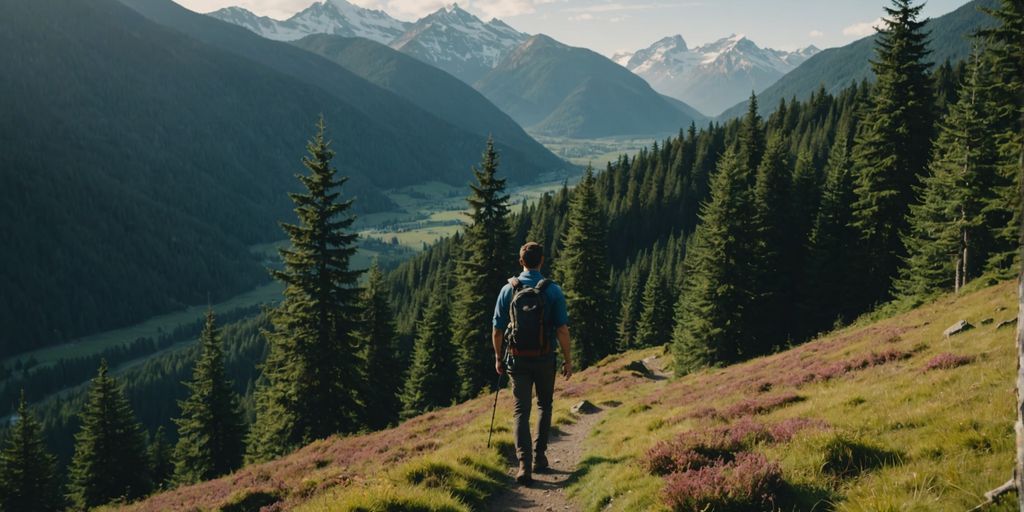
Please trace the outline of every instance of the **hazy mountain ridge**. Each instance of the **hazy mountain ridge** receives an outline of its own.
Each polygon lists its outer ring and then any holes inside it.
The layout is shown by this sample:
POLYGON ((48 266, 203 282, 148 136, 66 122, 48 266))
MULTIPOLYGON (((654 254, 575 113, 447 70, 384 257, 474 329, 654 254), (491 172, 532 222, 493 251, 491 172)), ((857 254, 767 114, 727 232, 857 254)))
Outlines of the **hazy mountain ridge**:
POLYGON ((659 92, 686 102, 704 113, 715 114, 748 96, 752 90, 759 92, 821 50, 812 45, 792 52, 760 47, 744 35, 734 35, 690 49, 681 35, 663 38, 646 48, 633 52, 614 56, 617 62, 645 79, 659 92))
POLYGON ((581 138, 627 135, 648 135, 674 133, 697 119, 692 110, 668 100, 657 93, 641 78, 591 50, 567 46, 543 34, 532 37, 513 51, 494 69, 475 84, 477 89, 529 130, 546 135, 581 138))

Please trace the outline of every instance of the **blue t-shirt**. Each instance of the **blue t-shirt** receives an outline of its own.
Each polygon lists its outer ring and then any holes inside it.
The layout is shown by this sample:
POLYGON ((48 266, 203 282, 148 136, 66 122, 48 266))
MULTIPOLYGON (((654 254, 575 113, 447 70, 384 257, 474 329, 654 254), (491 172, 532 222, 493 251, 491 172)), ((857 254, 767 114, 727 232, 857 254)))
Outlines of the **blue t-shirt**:
MULTIPOLYGON (((549 339, 555 340, 555 331, 560 327, 568 325, 568 317, 565 298, 561 288, 555 282, 550 282, 544 290, 545 294, 545 316, 549 337, 549 339)), ((512 285, 507 283, 501 290, 498 296, 493 317, 493 327, 504 332, 510 321, 510 306, 514 293, 512 285)), ((539 271, 535 270, 523 271, 517 278, 523 286, 535 287, 544 277, 539 271)), ((554 353, 554 344, 552 344, 552 353, 554 353)))

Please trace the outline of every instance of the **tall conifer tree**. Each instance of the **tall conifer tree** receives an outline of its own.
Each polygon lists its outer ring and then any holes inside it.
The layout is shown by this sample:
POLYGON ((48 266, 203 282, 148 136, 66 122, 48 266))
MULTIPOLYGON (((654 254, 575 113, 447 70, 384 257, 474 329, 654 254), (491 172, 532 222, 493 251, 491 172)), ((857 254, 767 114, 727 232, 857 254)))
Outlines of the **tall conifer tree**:
POLYGON ((187 399, 179 403, 181 416, 175 421, 178 427, 178 441, 175 447, 174 462, 174 479, 176 483, 187 484, 214 478, 236 469, 242 463, 244 427, 239 408, 239 400, 226 374, 223 346, 219 329, 212 309, 207 311, 204 327, 200 337, 200 355, 194 367, 192 381, 185 383, 191 393, 187 399))
POLYGON ((686 253, 684 286, 676 305, 676 323, 672 338, 676 374, 682 375, 708 365, 735 362, 748 352, 749 334, 746 328, 751 300, 751 294, 748 276, 751 263, 749 259, 751 244, 749 191, 742 166, 734 151, 730 149, 723 155, 710 186, 711 197, 701 210, 703 222, 694 233, 686 253))
POLYGON ((403 372, 398 363, 393 310, 389 301, 383 275, 376 260, 369 269, 369 278, 361 298, 361 313, 359 335, 362 369, 364 376, 361 397, 365 414, 365 423, 372 429, 383 428, 397 421, 401 404, 398 398, 400 380, 395 377, 403 372))
POLYGON ((148 451, 148 456, 150 463, 150 470, 152 477, 154 488, 159 489, 165 488, 170 481, 174 472, 173 447, 167 442, 165 428, 161 425, 157 429, 152 436, 149 442, 148 451))
POLYGON ((987 72, 976 57, 969 70, 967 79, 961 88, 959 97, 942 124, 929 174, 923 180, 919 202, 911 206, 908 235, 904 238, 909 255, 895 284, 896 293, 901 298, 920 301, 942 291, 959 291, 968 280, 979 275, 987 255, 983 252, 990 247, 983 209, 992 189, 997 159, 988 89, 987 72))
POLYGON ((639 269, 636 269, 629 277, 622 294, 617 328, 618 346, 620 350, 627 350, 636 346, 635 341, 637 326, 642 307, 642 295, 639 269))
POLYGON ((669 301, 669 294, 665 280, 656 263, 652 268, 643 290, 641 301, 641 310, 636 329, 636 345, 642 347, 665 344, 669 342, 672 334, 672 305, 669 301))
POLYGON ((786 140, 776 135, 769 143, 757 171, 753 193, 753 237, 751 251, 751 286, 754 290, 756 305, 750 312, 747 322, 751 327, 749 335, 757 337, 756 347, 749 347, 757 353, 768 353, 773 346, 783 345, 789 333, 789 314, 790 308, 789 293, 793 285, 789 278, 787 265, 790 257, 785 241, 791 228, 789 208, 791 204, 790 189, 791 168, 786 140))
POLYGON ((290 194, 299 223, 281 225, 291 241, 290 247, 280 250, 285 268, 271 271, 274 277, 285 285, 284 300, 271 314, 273 328, 265 333, 270 350, 262 368, 261 382, 255 394, 256 418, 248 437, 246 458, 250 461, 263 461, 283 454, 305 443, 337 433, 354 431, 360 426, 357 393, 359 384, 353 340, 354 320, 359 293, 356 283, 361 272, 349 269, 358 234, 349 230, 354 220, 350 213, 352 200, 340 200, 340 188, 348 179, 337 175, 331 164, 334 153, 326 137, 324 121, 320 118, 315 136, 307 145, 308 155, 301 161, 310 173, 297 176, 307 191, 290 194))
POLYGON ((978 34, 986 46, 986 60, 993 71, 991 93, 994 105, 993 119, 999 153, 998 178, 995 188, 996 193, 985 207, 995 243, 986 268, 1004 278, 1016 276, 1020 266, 1019 257, 1021 244, 1022 205, 1024 190, 1024 4, 1018 0, 1003 0, 997 9, 985 10, 998 21, 993 27, 982 30, 978 34))
POLYGON ((748 102, 748 110, 740 125, 738 161, 748 183, 752 184, 766 148, 766 143, 763 122, 758 110, 759 108, 756 94, 752 92, 748 102))
POLYGON ((29 410, 28 410, 23 391, 17 411, 16 422, 9 432, 2 451, 0 451, 0 511, 30 511, 48 512, 60 510, 64 504, 58 492, 58 486, 55 457, 47 450, 41 424, 29 410))
POLYGON ((858 177, 856 189, 855 223, 861 233, 864 249, 864 265, 861 273, 865 305, 889 298, 891 282, 905 252, 900 236, 905 231, 908 206, 916 200, 914 188, 926 170, 931 151, 935 103, 929 68, 927 43, 928 35, 924 30, 925 20, 918 20, 922 5, 913 6, 911 0, 892 0, 892 6, 885 9, 887 15, 876 39, 876 58, 871 63, 878 80, 873 89, 871 112, 864 118, 863 127, 855 147, 854 157, 858 177))
POLYGON ((462 257, 458 264, 456 275, 455 298, 452 309, 452 321, 454 342, 458 348, 458 373, 460 381, 459 398, 464 399, 474 398, 486 385, 492 372, 490 316, 493 312, 494 298, 516 264, 509 223, 508 195, 504 193, 506 180, 497 177, 499 156, 495 150, 493 140, 489 138, 479 169, 473 168, 476 183, 470 185, 472 192, 468 198, 470 223, 465 230, 462 257))
POLYGON ((609 270, 607 255, 607 220, 598 202, 595 180, 592 168, 588 167, 582 179, 572 192, 567 220, 568 224, 563 238, 557 273, 558 278, 565 292, 568 311, 573 327, 573 341, 575 345, 573 352, 575 366, 581 369, 591 365, 611 353, 614 343, 610 319, 608 290, 609 270))
POLYGON ((837 321, 846 322, 859 312, 857 301, 851 300, 851 295, 840 291, 857 289, 856 255, 860 232, 852 225, 853 217, 852 205, 855 198, 853 166, 851 159, 852 135, 850 125, 840 129, 829 153, 820 202, 810 236, 806 277, 807 286, 801 308, 808 335, 832 326, 837 321))
POLYGON ((437 301, 430 305, 424 313, 424 317, 418 326, 411 366, 401 397, 402 405, 401 418, 408 418, 433 409, 450 405, 456 397, 457 385, 455 354, 449 326, 449 307, 442 297, 444 293, 434 295, 437 301))
POLYGON ((105 504, 117 499, 131 500, 145 495, 153 488, 149 470, 150 464, 143 430, 135 418, 121 385, 108 375, 107 363, 104 359, 100 365, 97 376, 92 380, 86 402, 81 414, 81 428, 75 436, 75 451, 69 470, 68 497, 74 509, 83 510, 105 504))

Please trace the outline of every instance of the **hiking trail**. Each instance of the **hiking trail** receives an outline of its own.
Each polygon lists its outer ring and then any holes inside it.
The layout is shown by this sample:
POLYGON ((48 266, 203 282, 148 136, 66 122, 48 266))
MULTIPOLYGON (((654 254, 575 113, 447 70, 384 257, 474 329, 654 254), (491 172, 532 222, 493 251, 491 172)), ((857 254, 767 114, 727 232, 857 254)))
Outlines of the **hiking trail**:
MULTIPOLYGON (((553 512, 576 511, 580 508, 567 497, 566 490, 583 459, 584 453, 583 443, 595 426, 600 422, 608 408, 603 406, 599 411, 589 414, 577 414, 575 423, 568 425, 552 425, 547 453, 550 469, 546 472, 533 474, 533 483, 529 486, 518 485, 513 480, 517 467, 514 460, 509 461, 508 475, 511 482, 509 487, 492 497, 488 503, 486 509, 498 511, 538 511, 553 512)), ((666 379, 668 375, 662 368, 662 362, 659 357, 652 356, 642 360, 658 380, 666 379)))

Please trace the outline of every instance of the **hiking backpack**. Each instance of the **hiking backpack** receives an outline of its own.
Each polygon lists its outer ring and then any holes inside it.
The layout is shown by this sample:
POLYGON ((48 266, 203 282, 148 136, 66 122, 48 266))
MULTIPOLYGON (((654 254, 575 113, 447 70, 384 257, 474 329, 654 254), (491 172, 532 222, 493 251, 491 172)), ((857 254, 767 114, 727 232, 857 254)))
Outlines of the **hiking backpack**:
POLYGON ((525 286, 516 277, 508 279, 513 291, 513 297, 510 304, 510 322, 506 332, 506 338, 509 343, 510 352, 514 356, 538 356, 550 352, 550 345, 545 326, 545 289, 551 281, 543 278, 535 287, 525 286))

